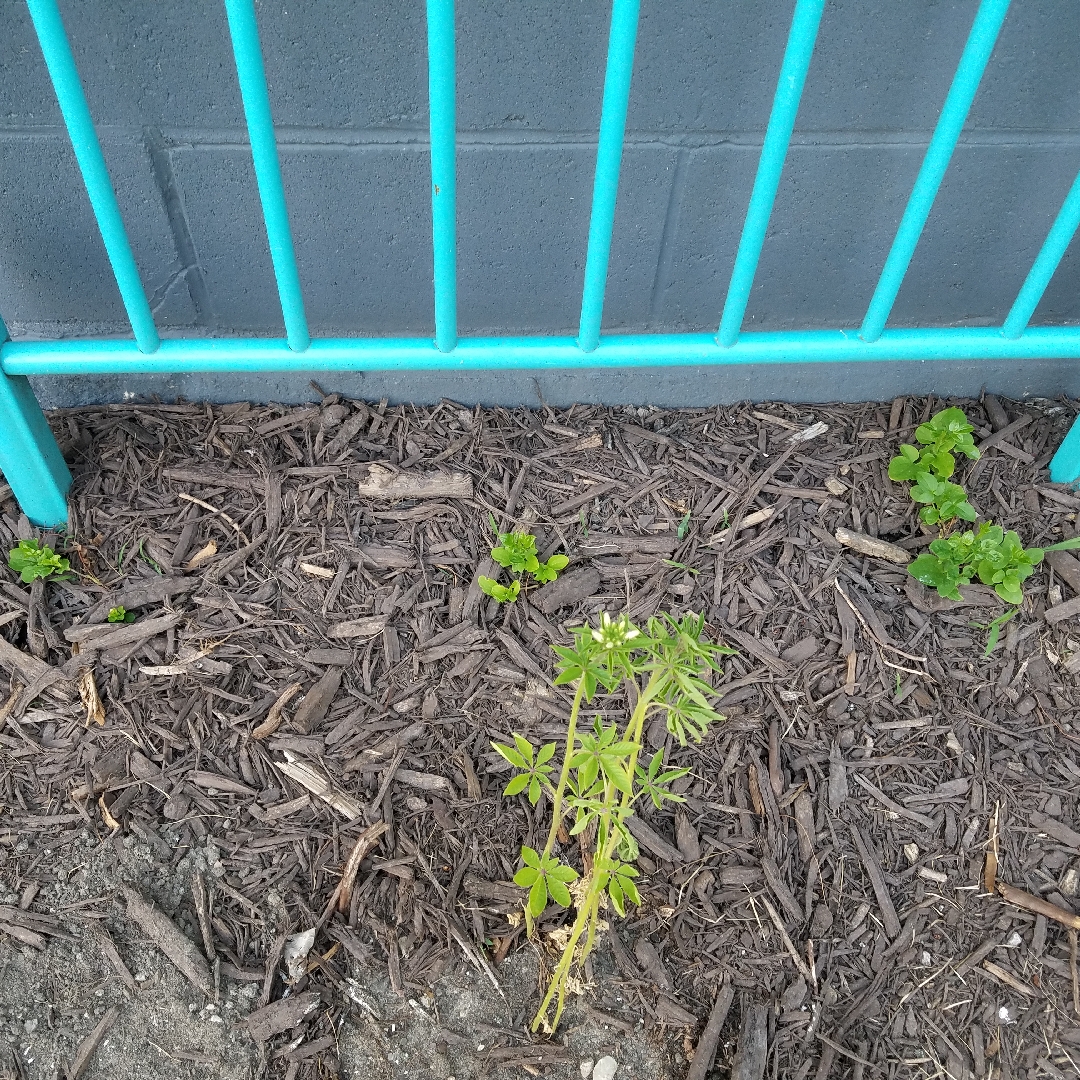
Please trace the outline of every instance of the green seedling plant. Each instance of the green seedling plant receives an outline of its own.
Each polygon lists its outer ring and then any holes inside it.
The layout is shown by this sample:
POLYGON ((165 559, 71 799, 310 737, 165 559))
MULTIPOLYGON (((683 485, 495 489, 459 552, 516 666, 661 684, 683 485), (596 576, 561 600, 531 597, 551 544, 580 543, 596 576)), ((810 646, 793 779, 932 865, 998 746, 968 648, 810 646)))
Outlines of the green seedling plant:
POLYGON ((941 597, 961 602, 960 587, 976 580, 994 589, 999 597, 1014 608, 988 624, 989 635, 984 655, 988 656, 998 642, 1001 629, 1016 613, 1023 600, 1022 584, 1042 561, 1046 551, 1080 549, 1080 536, 1043 548, 1025 548, 1018 534, 987 521, 972 529, 950 533, 950 526, 958 519, 975 523, 977 515, 961 485, 948 481, 955 468, 954 451, 974 460, 981 456, 970 435, 974 429, 960 408, 945 409, 917 428, 914 436, 924 449, 904 444, 889 465, 889 477, 895 481, 915 481, 910 491, 912 499, 923 506, 919 517, 928 525, 938 525, 942 535, 908 566, 909 573, 923 584, 935 588, 941 597))
POLYGON ((70 565, 69 560, 56 554, 51 547, 40 545, 37 540, 21 540, 17 547, 9 551, 8 564, 11 569, 17 572, 24 583, 31 583, 37 579, 68 580, 70 565))
POLYGON ((888 472, 890 479, 897 482, 912 481, 911 498, 921 506, 920 519, 928 525, 946 526, 957 518, 971 522, 976 520, 976 512, 968 501, 963 487, 949 481, 956 468, 955 454, 959 453, 975 461, 981 456, 971 434, 974 429, 961 409, 953 407, 941 411, 916 428, 915 437, 922 449, 910 444, 902 444, 898 455, 890 461, 888 472))
POLYGON ((489 550, 492 560, 510 571, 513 576, 509 585, 503 585, 491 578, 481 575, 477 582, 482 592, 499 602, 515 602, 523 586, 523 576, 527 574, 539 585, 557 580, 558 575, 569 563, 568 557, 560 554, 553 555, 545 562, 540 562, 536 548, 536 537, 530 533, 522 532, 501 533, 496 530, 493 517, 490 522, 497 535, 497 544, 489 550))
POLYGON ((909 565, 909 572, 922 583, 935 588, 941 597, 961 601, 959 586, 969 584, 977 577, 980 582, 993 588, 1007 604, 1020 605, 1023 599, 1022 584, 1042 561, 1046 551, 1080 549, 1080 537, 1063 541, 1045 548, 1024 548, 1017 533, 987 522, 980 525, 977 531, 969 530, 932 541, 929 553, 922 554, 909 565))
POLYGON ((135 621, 136 617, 134 613, 127 611, 124 606, 120 605, 110 609, 106 620, 110 623, 131 623, 135 621))
POLYGON ((644 629, 633 624, 626 614, 613 618, 603 612, 596 627, 575 628, 572 646, 552 646, 557 656, 555 683, 573 685, 574 697, 556 776, 556 743, 545 744, 536 751, 524 736, 515 733, 513 746, 493 743, 495 750, 517 770, 504 791, 508 795, 525 794, 534 806, 544 794, 551 802, 551 822, 543 850, 523 846, 515 882, 529 892, 523 909, 530 934, 549 903, 576 908, 575 920, 531 1029, 554 1031, 562 1014, 574 964, 584 964, 603 925, 601 914, 608 906, 623 917, 628 904, 640 904, 635 862, 640 852, 627 823, 640 799, 649 798, 656 807, 683 800, 670 786, 689 771, 683 768, 665 768, 661 749, 645 762, 643 740, 646 723, 655 715, 664 715, 668 731, 684 746, 688 739, 699 741, 711 725, 723 719, 709 702, 715 692, 708 679, 721 671, 720 658, 735 651, 704 638, 705 617, 690 613, 677 620, 665 614, 651 618, 644 629), (610 695, 631 682, 635 690, 633 711, 624 726, 596 719, 591 726, 579 728, 580 712, 601 691, 610 695), (591 854, 584 879, 556 853, 556 842, 565 821, 571 836, 583 836, 591 854))

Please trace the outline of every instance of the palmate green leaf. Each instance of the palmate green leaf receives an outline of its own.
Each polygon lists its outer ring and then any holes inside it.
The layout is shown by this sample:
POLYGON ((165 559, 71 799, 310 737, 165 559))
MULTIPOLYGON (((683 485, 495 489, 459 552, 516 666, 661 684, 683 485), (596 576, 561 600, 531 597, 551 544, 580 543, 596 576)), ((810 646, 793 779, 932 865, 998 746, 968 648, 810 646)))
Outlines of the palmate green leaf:
POLYGON ((617 848, 617 853, 619 857, 628 862, 636 861, 640 853, 640 849, 636 840, 625 825, 620 822, 614 825, 619 837, 617 848))
POLYGON ((515 767, 521 769, 528 769, 529 765, 520 752, 508 746, 494 742, 491 743, 492 747, 506 760, 515 767))
POLYGON ((620 917, 625 917, 624 892, 619 878, 613 875, 608 882, 607 891, 612 905, 620 917))
POLYGON ((522 773, 512 778, 509 782, 504 790, 503 794, 508 797, 517 795, 524 791, 529 784, 531 776, 527 773, 522 773))
POLYGON ((549 874, 547 878, 547 890, 552 900, 557 904, 565 908, 571 907, 572 901, 571 895, 565 883, 549 874))
POLYGON ((548 889, 546 879, 540 875, 530 889, 528 903, 530 914, 535 918, 539 918, 547 907, 548 889))
POLYGON ((513 879, 514 882, 521 887, 530 888, 537 880, 540 876, 540 871, 534 867, 526 866, 518 870, 513 879))
POLYGON ((548 872, 549 879, 553 879, 565 883, 569 883, 575 881, 579 876, 576 870, 565 864, 558 863, 551 868, 548 872))
POLYGON ((523 736, 518 733, 514 733, 513 736, 518 752, 526 762, 528 767, 532 768, 533 760, 533 749, 531 743, 523 736))
POLYGON ((527 865, 539 869, 541 866, 541 859, 539 853, 529 846, 523 845, 521 849, 521 855, 522 861, 527 865))
POLYGON ((633 784, 623 764, 617 760, 605 756, 601 760, 601 767, 605 775, 618 790, 628 795, 633 795, 633 784))

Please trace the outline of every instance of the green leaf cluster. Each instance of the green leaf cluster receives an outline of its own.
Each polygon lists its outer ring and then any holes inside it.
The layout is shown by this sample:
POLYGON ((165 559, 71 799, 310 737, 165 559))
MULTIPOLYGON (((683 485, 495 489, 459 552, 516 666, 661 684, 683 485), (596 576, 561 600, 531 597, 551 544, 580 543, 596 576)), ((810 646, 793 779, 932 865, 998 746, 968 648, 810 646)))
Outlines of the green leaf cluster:
POLYGON ((537 553, 535 535, 523 532, 497 533, 497 544, 490 550, 491 558, 501 566, 510 570, 514 577, 509 585, 504 586, 492 578, 479 575, 477 583, 482 592, 499 602, 514 602, 520 593, 522 586, 522 574, 530 574, 539 585, 556 580, 558 575, 569 563, 568 557, 560 554, 553 555, 545 562, 540 561, 537 553))
POLYGON ((916 429, 915 436, 922 449, 910 444, 902 444, 898 455, 889 462, 888 476, 895 482, 914 482, 910 493, 913 500, 922 505, 919 518, 929 525, 943 525, 957 518, 974 522, 977 513, 967 500, 965 490, 959 485, 948 482, 955 470, 955 454, 959 453, 973 460, 980 458, 971 433, 974 429, 961 409, 953 407, 942 410, 916 429))
POLYGON ((937 539, 930 544, 930 551, 921 555, 910 564, 909 572, 922 583, 935 588, 941 596, 954 600, 962 600, 959 587, 970 583, 976 578, 984 584, 993 587, 999 596, 1009 604, 1020 605, 1023 599, 1022 582, 1032 574, 1047 550, 1063 550, 1080 548, 1080 538, 1064 541, 1046 548, 1024 548, 1017 533, 989 523, 984 523, 979 528, 937 539))
POLYGON ((127 611, 124 606, 120 605, 110 609, 108 613, 107 619, 109 623, 130 623, 134 622, 136 617, 134 613, 127 611))
POLYGON ((527 791, 530 802, 536 806, 543 789, 550 790, 549 774, 552 770, 552 766, 548 764, 557 749, 555 742, 542 746, 534 760, 533 747, 524 736, 514 733, 515 748, 497 743, 492 744, 494 748, 503 758, 520 771, 510 782, 504 791, 504 795, 511 796, 527 791))
POLYGON ((567 885, 579 877, 575 870, 551 855, 538 853, 528 846, 523 846, 520 852, 524 866, 516 872, 513 880, 516 884, 529 890, 527 907, 532 918, 538 918, 546 909, 549 898, 565 909, 571 905, 572 899, 567 885))
POLYGON ((958 518, 971 522, 976 521, 977 513, 969 502, 964 487, 946 480, 942 480, 930 473, 920 473, 916 484, 910 490, 911 497, 916 503, 924 504, 919 517, 928 525, 940 525, 958 518))
POLYGON ((577 908, 571 936, 532 1029, 547 1023, 548 1008, 557 1000, 552 1026, 557 1023, 565 998, 567 981, 579 939, 584 935, 580 961, 588 955, 599 923, 601 897, 621 916, 629 904, 640 904, 635 862, 640 852, 628 824, 639 802, 647 798, 657 807, 683 799, 671 786, 689 772, 684 768, 665 768, 663 749, 642 764, 645 722, 654 715, 663 715, 668 729, 683 745, 689 739, 700 740, 710 725, 723 719, 712 705, 716 693, 711 680, 721 672, 721 659, 735 651, 706 639, 704 616, 689 613, 677 619, 665 614, 653 617, 643 626, 635 625, 625 613, 614 617, 602 612, 596 624, 575 628, 572 645, 556 645, 556 684, 573 684, 575 693, 559 770, 555 777, 555 743, 535 749, 523 735, 514 734, 514 746, 494 743, 495 750, 517 770, 505 788, 506 796, 525 794, 535 806, 543 793, 552 801, 552 820, 544 850, 522 849, 522 866, 514 880, 529 891, 525 909, 529 925, 542 914, 548 901, 577 908), (555 859, 554 846, 566 817, 570 835, 588 843, 593 851, 590 871, 573 896, 566 886, 573 871, 555 859), (579 713, 599 693, 611 694, 633 683, 633 712, 625 725, 596 718, 590 727, 578 727, 579 713))
POLYGON ((66 580, 69 576, 70 564, 68 559, 56 555, 51 547, 40 545, 37 540, 21 540, 17 547, 9 551, 8 564, 11 569, 17 572, 24 583, 31 583, 37 579, 66 580))

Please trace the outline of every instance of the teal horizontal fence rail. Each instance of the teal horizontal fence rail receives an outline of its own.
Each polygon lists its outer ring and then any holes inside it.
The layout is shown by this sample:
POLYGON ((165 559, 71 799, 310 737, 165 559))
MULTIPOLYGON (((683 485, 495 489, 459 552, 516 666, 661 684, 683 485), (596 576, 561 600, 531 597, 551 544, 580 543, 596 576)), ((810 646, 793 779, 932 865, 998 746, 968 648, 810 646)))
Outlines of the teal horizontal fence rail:
POLYGON ((119 341, 10 342, 0 349, 4 371, 14 375, 55 375, 248 371, 255 372, 342 370, 481 370, 582 369, 695 365, 822 363, 869 361, 1017 360, 1052 358, 1080 358, 1080 328, 1037 327, 1028 329, 1020 339, 1008 339, 996 328, 910 329, 887 330, 875 343, 863 342, 856 329, 743 333, 734 347, 720 347, 713 334, 615 335, 602 337, 595 351, 586 354, 572 337, 516 337, 461 338, 452 353, 441 353, 430 339, 314 339, 306 353, 296 354, 280 339, 241 339, 165 340, 153 358, 141 354, 131 342, 119 341))
MULTIPOLYGON (((823 14, 824 0, 797 0, 756 176, 717 333, 603 335, 601 328, 641 0, 613 0, 578 337, 458 337, 457 321, 455 17, 453 0, 426 0, 428 56, 435 338, 310 338, 290 227, 253 0, 224 0, 285 331, 283 338, 159 339, 56 3, 56 0, 26 0, 135 340, 9 341, 0 321, 0 468, 30 520, 49 527, 66 522, 70 475, 28 381, 28 376, 210 372, 610 369, 673 366, 910 361, 1080 359, 1080 327, 1027 325, 1080 222, 1080 177, 1072 187, 1003 327, 885 328, 1009 7, 1009 0, 982 0, 925 157, 861 328, 747 333, 741 329, 823 14)), ((1073 428, 1051 463, 1051 479, 1068 482, 1080 479, 1080 428, 1073 428)))

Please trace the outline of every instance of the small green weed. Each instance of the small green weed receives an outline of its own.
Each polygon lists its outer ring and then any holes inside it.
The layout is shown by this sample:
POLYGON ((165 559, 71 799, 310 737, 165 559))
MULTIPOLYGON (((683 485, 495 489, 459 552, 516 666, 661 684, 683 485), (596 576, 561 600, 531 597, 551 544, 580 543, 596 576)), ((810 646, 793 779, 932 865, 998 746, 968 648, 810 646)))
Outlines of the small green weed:
POLYGON ((656 807, 683 800, 670 786, 689 771, 682 768, 664 769, 662 749, 641 765, 646 722, 655 714, 664 715, 667 728, 683 746, 688 738, 699 742, 711 724, 723 719, 708 702, 715 692, 708 679, 720 670, 720 658, 735 651, 703 639, 704 617, 688 613, 678 621, 666 615, 651 618, 644 629, 634 625, 625 614, 613 619, 604 612, 597 626, 575 628, 573 646, 555 646, 558 684, 574 684, 575 692, 557 778, 555 765, 556 743, 545 744, 536 751, 524 736, 515 733, 513 746, 493 743, 495 750, 517 770, 504 791, 506 795, 525 794, 535 806, 543 793, 551 800, 552 818, 543 850, 523 846, 515 882, 529 891, 524 910, 530 931, 551 900, 562 907, 577 907, 571 932, 532 1027, 553 1031, 562 1013, 573 963, 584 964, 594 944, 604 903, 623 916, 628 905, 641 903, 636 883, 638 846, 627 824, 637 802, 646 796, 656 807), (614 694, 624 682, 637 686, 636 705, 624 728, 597 718, 589 729, 578 730, 579 712, 599 692, 614 694), (593 853, 591 871, 572 889, 580 874, 555 856, 554 848, 563 819, 572 815, 571 836, 588 835, 593 853))
POLYGON ((699 570, 677 561, 670 559, 662 559, 661 562, 676 569, 684 570, 694 576, 698 576, 701 570, 699 570))
MULTIPOLYGON (((536 550, 536 538, 532 534, 523 532, 501 533, 497 531, 497 545, 490 550, 492 560, 510 571, 513 576, 510 584, 505 586, 486 576, 479 576, 477 582, 482 592, 499 602, 514 602, 521 592, 523 575, 528 574, 540 585, 557 579, 558 573, 569 564, 568 556, 559 554, 553 555, 544 563, 540 562, 536 550)), ((493 529, 495 520, 491 519, 493 529)))
POLYGON ((17 572, 24 583, 31 583, 37 579, 67 580, 70 576, 70 564, 68 559, 56 555, 52 548, 40 545, 37 540, 21 540, 17 547, 9 551, 8 564, 11 569, 17 572))
POLYGON ((1024 548, 1017 533, 989 523, 983 523, 977 531, 969 530, 932 541, 929 553, 922 554, 909 565, 909 572, 922 583, 935 588, 941 597, 961 601, 959 586, 969 584, 976 577, 984 584, 992 587, 1007 604, 1019 605, 1023 602, 1022 582, 1034 572, 1034 567, 1042 561, 1045 551, 1080 549, 1080 537, 1063 541, 1046 548, 1024 548))
POLYGON ((915 436, 924 449, 905 444, 889 464, 889 477, 895 481, 916 481, 910 490, 912 499, 923 506, 919 516, 926 524, 938 526, 942 534, 907 567, 910 574, 923 584, 935 588, 940 596, 956 601, 962 600, 960 588, 976 579, 990 587, 1013 609, 985 626, 990 631, 984 655, 988 656, 998 642, 1001 628, 1016 614, 1023 601, 1022 584, 1042 561, 1046 551, 1080 549, 1080 536, 1043 548, 1024 548, 1018 534, 987 521, 973 529, 949 533, 949 526, 957 519, 975 523, 977 516, 962 486, 948 481, 955 468, 954 451, 974 460, 981 456, 970 434, 974 430, 961 409, 953 407, 940 412, 916 429, 915 436))
POLYGON ((110 609, 108 613, 107 619, 109 623, 131 623, 135 621, 136 617, 134 613, 126 610, 124 606, 120 605, 110 609))
POLYGON ((691 518, 691 512, 688 510, 678 524, 676 532, 678 541, 681 541, 685 538, 689 530, 691 518))
POLYGON ((901 445, 899 454, 890 461, 888 472, 889 478, 897 482, 914 481, 910 493, 913 500, 922 505, 919 518, 929 525, 944 525, 957 518, 974 522, 977 514, 967 499, 963 487, 948 481, 955 471, 954 451, 976 461, 980 456, 971 434, 974 429, 961 409, 953 407, 941 411, 916 429, 915 438, 923 446, 922 450, 911 444, 901 445))
POLYGON ((977 628, 990 630, 984 652, 984 658, 990 656, 998 641, 1002 627, 1018 614, 1020 609, 1016 607, 1002 614, 988 624, 972 623, 971 625, 977 628))

